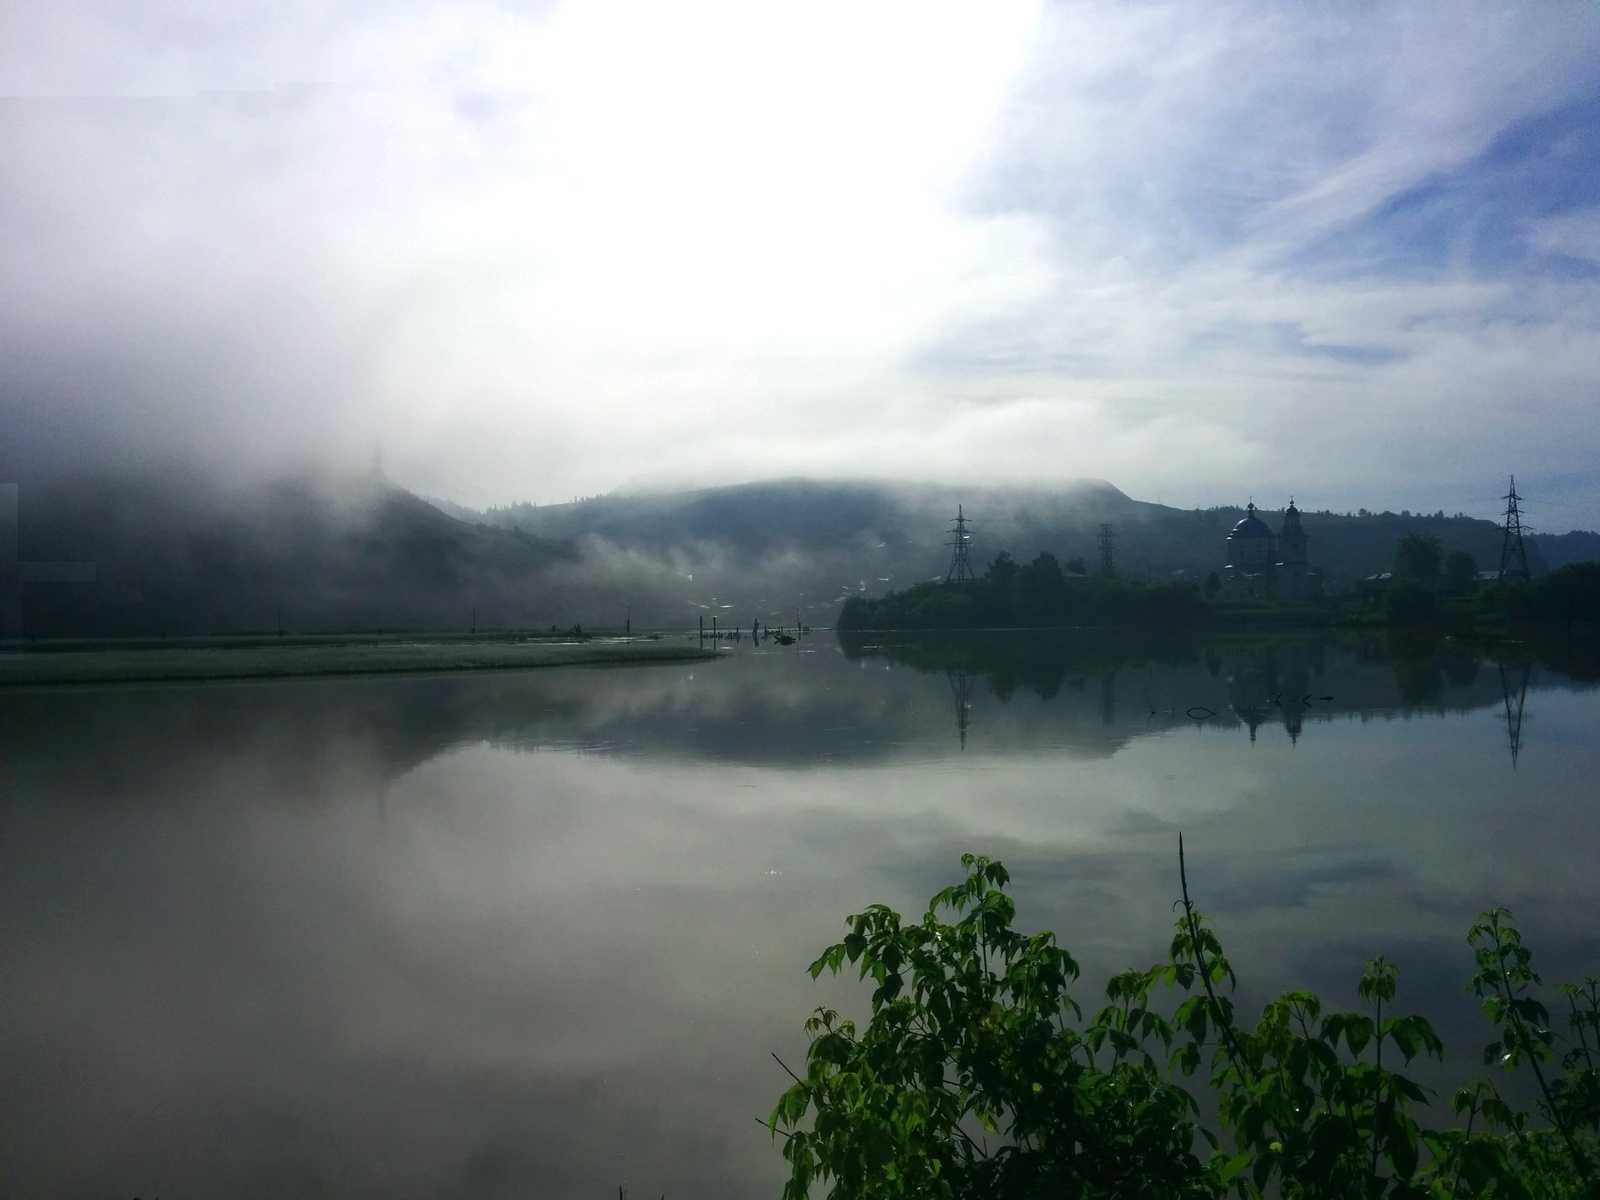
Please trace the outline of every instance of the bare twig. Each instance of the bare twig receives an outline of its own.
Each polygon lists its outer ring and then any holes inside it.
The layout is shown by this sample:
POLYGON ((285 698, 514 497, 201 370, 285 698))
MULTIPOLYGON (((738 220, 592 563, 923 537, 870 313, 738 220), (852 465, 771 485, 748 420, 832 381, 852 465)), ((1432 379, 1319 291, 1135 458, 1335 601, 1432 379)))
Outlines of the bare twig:
POLYGON ((774 1052, 769 1052, 774 1059, 787 1074, 798 1083, 804 1083, 774 1052))
POLYGON ((1183 838, 1180 830, 1179 838, 1180 880, 1182 891, 1182 902, 1191 938, 1191 946, 1198 964, 1203 985, 1212 1007, 1212 1011, 1227 1048, 1230 1059, 1242 1077, 1248 1077, 1251 1073, 1247 1071, 1243 1057, 1238 1048, 1231 1022, 1222 1020, 1222 1011, 1213 988, 1201 944, 1198 922, 1188 893, 1183 838))

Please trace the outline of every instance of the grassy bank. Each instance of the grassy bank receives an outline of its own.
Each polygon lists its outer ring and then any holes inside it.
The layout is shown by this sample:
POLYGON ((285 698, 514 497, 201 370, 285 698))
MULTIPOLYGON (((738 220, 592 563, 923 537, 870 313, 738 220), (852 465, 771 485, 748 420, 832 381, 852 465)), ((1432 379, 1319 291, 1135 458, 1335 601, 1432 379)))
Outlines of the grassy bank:
POLYGON ((590 664, 627 664, 712 658, 717 653, 681 636, 674 639, 659 638, 553 641, 437 641, 323 640, 285 644, 256 641, 234 645, 118 647, 115 643, 98 643, 95 649, 54 649, 0 653, 0 686, 167 681, 190 681, 340 675, 519 669, 590 664))

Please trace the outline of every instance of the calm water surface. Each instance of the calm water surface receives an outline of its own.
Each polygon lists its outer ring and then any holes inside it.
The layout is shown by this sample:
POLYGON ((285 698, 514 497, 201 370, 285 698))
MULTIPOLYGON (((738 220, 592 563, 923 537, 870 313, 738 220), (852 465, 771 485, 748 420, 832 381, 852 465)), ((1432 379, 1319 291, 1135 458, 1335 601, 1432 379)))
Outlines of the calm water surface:
POLYGON ((860 1009, 857 986, 809 979, 804 968, 854 910, 878 899, 918 910, 971 849, 1002 857, 1014 871, 1021 926, 1053 928, 1083 961, 1086 1005, 1110 971, 1159 959, 1170 935, 1177 829, 1185 831, 1193 886, 1240 967, 1246 1006, 1294 985, 1349 1003, 1362 958, 1383 950, 1402 963, 1401 996, 1436 1015, 1461 1071, 1470 1071, 1487 1036, 1464 991, 1470 917, 1490 903, 1514 907, 1549 979, 1600 969, 1599 693, 1553 667, 1515 658, 1506 666, 1442 644, 1395 657, 1383 646, 1237 642, 1155 650, 1094 638, 981 647, 848 647, 819 636, 779 651, 737 650, 720 663, 462 676, 0 693, 0 1195, 132 1197, 608 1197, 774 1196, 782 1165, 761 1120, 785 1082, 770 1053, 803 1058, 802 1021, 816 1003, 860 1009))

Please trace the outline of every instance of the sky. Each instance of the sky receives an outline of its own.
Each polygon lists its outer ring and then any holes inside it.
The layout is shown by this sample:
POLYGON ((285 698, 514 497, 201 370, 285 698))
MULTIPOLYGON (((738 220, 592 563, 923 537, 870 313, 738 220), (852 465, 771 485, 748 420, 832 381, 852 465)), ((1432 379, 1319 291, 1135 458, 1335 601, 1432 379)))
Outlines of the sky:
POLYGON ((1539 530, 1600 526, 1600 2, 1363 3, 707 3, 133 0, 0 1, 0 474, 23 478, 87 464, 198 461, 226 470, 373 459, 408 488, 473 505, 792 475, 1041 485, 1101 477, 1139 498, 1186 506, 1241 503, 1496 514, 1512 472, 1539 530))

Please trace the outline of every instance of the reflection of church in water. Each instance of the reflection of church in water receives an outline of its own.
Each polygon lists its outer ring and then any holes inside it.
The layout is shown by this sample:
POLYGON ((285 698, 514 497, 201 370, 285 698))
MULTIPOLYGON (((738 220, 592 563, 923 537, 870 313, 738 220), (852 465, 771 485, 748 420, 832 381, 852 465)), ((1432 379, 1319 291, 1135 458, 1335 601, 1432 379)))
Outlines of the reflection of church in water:
POLYGON ((1308 539, 1302 526, 1300 513, 1292 500, 1284 513, 1281 530, 1276 536, 1259 516, 1252 501, 1247 507, 1246 516, 1235 525, 1227 539, 1227 561, 1222 578, 1224 593, 1231 596, 1253 596, 1274 595, 1291 599, 1312 599, 1321 596, 1321 574, 1310 566, 1308 558, 1308 539))
POLYGON ((1303 728, 1305 713, 1313 706, 1331 701, 1332 697, 1315 695, 1313 680, 1324 673, 1324 645, 1319 642, 1290 644, 1247 656, 1228 680, 1228 697, 1231 709, 1248 728, 1253 743, 1261 725, 1281 720, 1292 741, 1297 742, 1303 728))
MULTIPOLYGON (((1477 662, 1469 659, 1467 673, 1450 681, 1468 695, 1446 702, 1437 661, 1430 656, 1410 665, 1424 684, 1430 675, 1441 693, 1408 698, 1406 682, 1398 678, 1407 663, 1393 662, 1399 695, 1392 697, 1343 672, 1338 687, 1341 697, 1325 694, 1331 685, 1328 678, 1327 644, 1320 641, 1293 641, 1243 652, 1227 680, 1227 700, 1234 714, 1246 727, 1253 744, 1262 726, 1281 723, 1292 744, 1299 741, 1308 716, 1317 719, 1358 716, 1364 719, 1371 713, 1432 712, 1442 717, 1451 707, 1460 714, 1490 703, 1495 691, 1471 690, 1477 662)), ((1498 664, 1498 686, 1512 768, 1516 768, 1523 746, 1522 736, 1527 695, 1533 675, 1532 663, 1498 664)))

